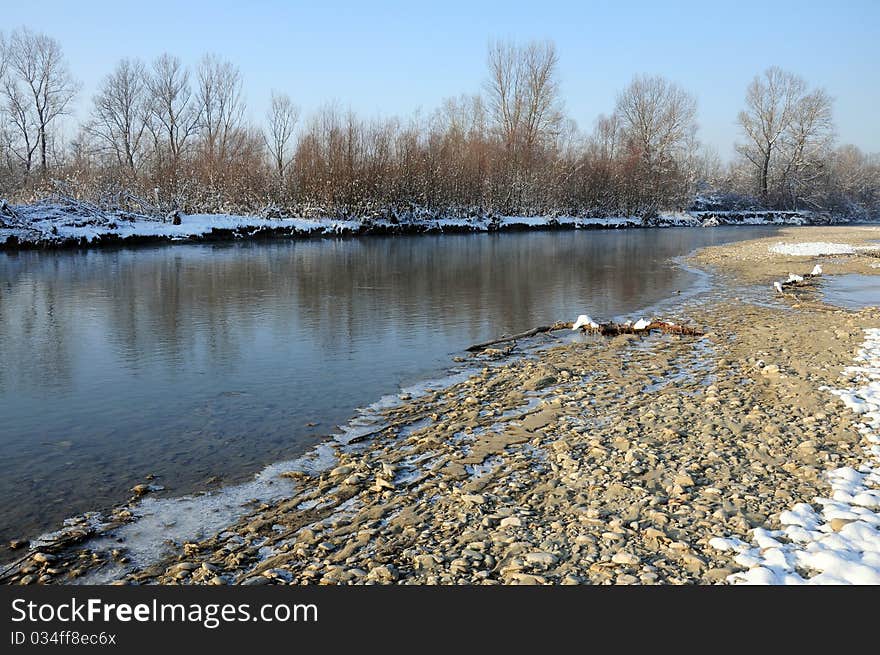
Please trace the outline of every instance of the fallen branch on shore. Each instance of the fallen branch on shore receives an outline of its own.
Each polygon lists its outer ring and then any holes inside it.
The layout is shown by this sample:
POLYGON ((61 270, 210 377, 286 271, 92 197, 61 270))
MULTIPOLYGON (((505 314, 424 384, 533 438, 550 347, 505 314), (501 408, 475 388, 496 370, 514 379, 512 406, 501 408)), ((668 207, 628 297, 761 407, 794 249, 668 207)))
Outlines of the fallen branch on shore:
POLYGON ((603 336, 615 336, 625 334, 644 334, 654 331, 658 331, 689 336, 703 336, 704 332, 699 329, 664 321, 653 320, 648 322, 643 319, 634 324, 630 322, 620 323, 609 322, 598 324, 598 327, 584 326, 580 328, 585 332, 597 333, 603 336))
POLYGON ((0 201, 0 228, 7 228, 30 229, 27 224, 27 223, 8 203, 5 199, 0 201))
POLYGON ((588 316, 582 315, 574 322, 557 322, 551 325, 537 327, 519 334, 501 337, 493 340, 472 345, 466 349, 470 352, 480 352, 492 346, 559 330, 579 330, 604 336, 614 336, 626 334, 646 334, 652 331, 658 331, 689 336, 701 336, 705 334, 699 329, 664 321, 653 320, 649 322, 641 319, 635 323, 628 321, 624 323, 607 322, 603 323, 597 323, 588 316))
POLYGON ((527 338, 543 333, 566 329, 571 329, 573 324, 570 322, 559 322, 546 326, 540 326, 524 332, 513 335, 505 336, 485 342, 472 345, 465 350, 470 352, 479 352, 491 346, 527 338))

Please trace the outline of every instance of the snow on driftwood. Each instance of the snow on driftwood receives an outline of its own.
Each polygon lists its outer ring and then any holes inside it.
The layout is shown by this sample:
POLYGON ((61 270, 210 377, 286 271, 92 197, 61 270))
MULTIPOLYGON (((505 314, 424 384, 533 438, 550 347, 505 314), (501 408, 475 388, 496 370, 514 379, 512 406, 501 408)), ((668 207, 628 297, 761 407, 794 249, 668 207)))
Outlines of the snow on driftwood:
POLYGON ((773 284, 774 288, 778 294, 784 294, 784 289, 790 287, 795 287, 808 286, 812 283, 812 279, 822 276, 822 269, 820 265, 815 265, 811 272, 804 275, 789 273, 788 279, 781 281, 775 281, 773 284))
POLYGON ((599 323, 594 320, 588 315, 582 314, 573 322, 559 321, 551 325, 540 326, 524 332, 513 335, 508 335, 469 346, 467 350, 475 353, 485 351, 491 346, 503 343, 515 343, 519 340, 560 330, 579 330, 604 336, 615 336, 625 334, 646 334, 655 330, 667 333, 692 336, 702 336, 703 332, 698 329, 666 321, 654 320, 650 322, 640 318, 634 325, 630 320, 624 323, 616 323, 612 321, 599 323))
POLYGON ((588 315, 583 314, 578 316, 571 329, 574 331, 581 329, 579 328, 587 327, 595 329, 599 329, 599 325, 588 315))

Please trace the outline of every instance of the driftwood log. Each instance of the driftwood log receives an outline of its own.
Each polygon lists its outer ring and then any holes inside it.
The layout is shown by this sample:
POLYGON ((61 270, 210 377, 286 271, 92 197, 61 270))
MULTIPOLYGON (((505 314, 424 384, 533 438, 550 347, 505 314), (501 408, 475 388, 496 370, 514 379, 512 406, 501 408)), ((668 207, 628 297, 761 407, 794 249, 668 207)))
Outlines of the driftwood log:
POLYGON ((821 277, 817 275, 807 274, 800 277, 804 278, 801 280, 787 280, 782 282, 783 288, 790 287, 795 287, 812 286, 811 278, 821 277))
MULTIPOLYGON (((653 321, 641 329, 635 329, 632 324, 608 322, 599 324, 594 328, 583 326, 582 331, 598 334, 604 336, 615 336, 625 334, 646 334, 655 330, 663 332, 692 336, 701 336, 705 334, 699 329, 662 321, 653 321)), ((472 345, 465 350, 472 352, 479 352, 491 346, 527 338, 541 334, 561 330, 571 330, 574 324, 573 322, 558 322, 548 326, 540 326, 524 332, 472 345)))
POLYGON ((808 273, 798 277, 803 279, 790 280, 792 279, 784 280, 778 283, 780 288, 783 289, 805 287, 809 287, 813 285, 813 279, 821 277, 821 273, 813 274, 815 273, 808 273))
POLYGON ((540 334, 565 329, 572 329, 573 322, 557 322, 552 325, 544 326, 540 326, 524 332, 513 335, 506 336, 480 343, 472 345, 465 350, 470 352, 479 352, 491 346, 527 338, 540 334))

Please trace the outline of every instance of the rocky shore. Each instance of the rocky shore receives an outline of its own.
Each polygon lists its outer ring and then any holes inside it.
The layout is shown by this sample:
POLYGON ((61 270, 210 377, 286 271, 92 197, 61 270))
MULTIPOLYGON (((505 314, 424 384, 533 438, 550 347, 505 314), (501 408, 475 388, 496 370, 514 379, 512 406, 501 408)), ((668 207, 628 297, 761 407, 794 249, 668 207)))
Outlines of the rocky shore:
MULTIPOLYGON (((822 302, 821 281, 777 295, 771 282, 821 265, 825 276, 847 273, 880 274, 873 248, 880 239, 880 228, 831 227, 781 232, 770 238, 705 249, 692 256, 692 263, 715 274, 712 290, 683 301, 662 318, 702 328, 704 337, 667 334, 535 338, 540 349, 482 352, 483 369, 469 378, 385 410, 378 431, 353 442, 335 445, 335 461, 323 471, 287 473, 297 482, 295 495, 258 507, 243 520, 206 539, 174 546, 172 555, 159 563, 128 563, 124 542, 110 552, 93 549, 88 540, 70 547, 30 552, 6 578, 10 583, 73 582, 119 566, 118 584, 707 584, 731 582, 757 564, 741 557, 758 536, 777 533, 791 508, 831 494, 828 471, 863 468, 871 450, 858 415, 828 389, 838 389, 869 328, 880 328, 880 308, 845 310, 822 302), (776 243, 841 242, 855 247, 851 254, 799 256, 772 250, 776 243)), ((830 524, 830 530, 843 530, 849 521, 830 524)), ((820 571, 797 570, 805 580, 820 571)))

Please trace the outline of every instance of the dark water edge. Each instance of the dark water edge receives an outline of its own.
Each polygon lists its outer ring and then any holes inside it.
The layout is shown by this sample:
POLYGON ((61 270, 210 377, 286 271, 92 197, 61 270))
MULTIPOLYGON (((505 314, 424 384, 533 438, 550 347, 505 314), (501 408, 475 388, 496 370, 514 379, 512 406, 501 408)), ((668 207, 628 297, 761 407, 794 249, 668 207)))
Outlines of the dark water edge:
POLYGON ((56 528, 62 519, 85 511, 106 509, 127 496, 128 489, 150 473, 173 496, 245 479, 269 463, 301 454, 350 418, 354 410, 415 381, 438 375, 469 343, 588 312, 599 318, 615 318, 651 305, 692 284, 695 276, 670 261, 701 246, 773 235, 772 226, 423 236, 418 239, 383 238, 219 243, 104 250, 7 252, 0 256, 0 538, 3 542, 56 528))

